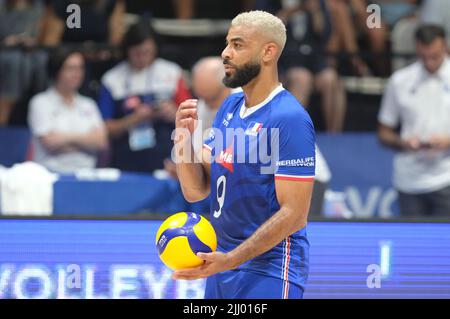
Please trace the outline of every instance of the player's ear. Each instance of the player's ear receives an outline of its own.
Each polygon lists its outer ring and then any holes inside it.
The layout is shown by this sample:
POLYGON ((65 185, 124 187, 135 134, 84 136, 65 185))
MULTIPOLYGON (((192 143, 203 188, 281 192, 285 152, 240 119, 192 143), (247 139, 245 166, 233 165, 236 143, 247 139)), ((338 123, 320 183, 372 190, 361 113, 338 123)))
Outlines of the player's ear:
POLYGON ((263 62, 267 63, 277 59, 279 51, 278 47, 275 43, 272 42, 266 43, 263 48, 263 54, 262 58, 263 62))

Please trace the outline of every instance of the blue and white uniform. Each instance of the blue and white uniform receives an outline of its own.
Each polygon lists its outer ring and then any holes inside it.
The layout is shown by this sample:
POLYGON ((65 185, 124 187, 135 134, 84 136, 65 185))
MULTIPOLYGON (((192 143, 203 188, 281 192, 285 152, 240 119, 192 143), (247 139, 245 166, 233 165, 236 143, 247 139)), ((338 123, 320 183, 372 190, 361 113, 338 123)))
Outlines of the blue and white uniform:
MULTIPOLYGON (((280 85, 261 104, 247 109, 243 92, 230 95, 223 103, 217 114, 213 124, 213 133, 205 140, 204 147, 210 150, 214 160, 211 164, 211 220, 218 237, 218 251, 230 252, 253 234, 257 229, 280 209, 276 194, 275 179, 299 181, 313 181, 315 173, 315 136, 313 124, 308 114, 292 94, 287 91, 280 85)), ((269 251, 241 265, 235 270, 227 271, 208 278, 205 298, 301 298, 303 293, 308 274, 309 264, 309 246, 305 227, 285 239, 269 251)))

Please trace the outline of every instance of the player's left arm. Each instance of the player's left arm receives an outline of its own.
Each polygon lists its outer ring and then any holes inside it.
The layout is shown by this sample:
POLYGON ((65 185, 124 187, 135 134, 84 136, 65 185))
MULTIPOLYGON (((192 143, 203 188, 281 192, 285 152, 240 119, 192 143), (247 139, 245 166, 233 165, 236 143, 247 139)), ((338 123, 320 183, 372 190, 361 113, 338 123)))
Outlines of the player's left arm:
POLYGON ((227 253, 216 252, 210 253, 199 253, 198 256, 206 261, 204 264, 196 268, 176 271, 174 274, 174 279, 185 279, 190 280, 207 277, 217 273, 235 268, 249 260, 262 254, 271 249, 292 234, 306 226, 313 186, 313 181, 299 181, 283 180, 277 179, 275 183, 277 198, 281 208, 269 219, 254 232, 255 233, 235 249, 227 253))

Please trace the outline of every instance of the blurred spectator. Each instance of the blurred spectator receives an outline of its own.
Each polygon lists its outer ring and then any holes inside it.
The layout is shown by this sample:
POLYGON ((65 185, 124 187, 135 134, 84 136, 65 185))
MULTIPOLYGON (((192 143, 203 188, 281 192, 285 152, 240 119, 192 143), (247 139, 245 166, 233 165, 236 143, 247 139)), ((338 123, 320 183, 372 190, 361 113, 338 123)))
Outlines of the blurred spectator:
POLYGON ((333 31, 328 48, 330 52, 336 54, 344 52, 350 54, 350 61, 354 74, 366 76, 374 73, 379 76, 387 76, 390 72, 388 51, 388 36, 390 31, 397 22, 401 19, 415 15, 418 10, 418 6, 419 0, 327 0, 333 20, 333 31), (371 15, 374 13, 368 9, 370 5, 378 5, 381 15, 381 26, 371 27, 367 24, 368 20, 372 21, 371 15), (372 69, 370 70, 363 59, 361 59, 359 44, 361 42, 368 47, 372 54, 369 59, 372 69), (360 37, 365 41, 359 41, 360 37))
POLYGON ((446 0, 424 0, 422 6, 422 11, 420 19, 422 23, 430 23, 440 25, 445 29, 447 36, 447 45, 450 50, 450 1, 446 0))
POLYGON ((367 43, 372 52, 372 65, 377 76, 387 76, 391 73, 389 52, 388 49, 388 38, 390 33, 393 28, 400 20, 410 18, 415 18, 418 12, 420 0, 351 0, 353 10, 357 13, 356 15, 359 22, 358 24, 367 36, 367 43), (375 4, 379 5, 381 16, 381 27, 369 28, 367 25, 367 21, 371 13, 366 11, 369 4, 375 4))
POLYGON ((329 65, 326 55, 326 46, 331 30, 331 20, 324 0, 316 1, 311 0, 299 1, 278 1, 279 7, 278 16, 287 23, 288 39, 281 61, 281 67, 286 70, 286 76, 287 88, 305 107, 309 106, 310 97, 315 89, 321 94, 322 111, 324 115, 326 130, 330 132, 339 132, 343 130, 346 108, 346 96, 343 84, 338 75, 336 69, 329 65))
POLYGON ((28 0, 6 0, 0 4, 0 43, 1 47, 0 58, 0 126, 8 124, 11 112, 17 101, 29 90, 31 85, 34 85, 37 91, 44 89, 41 85, 46 83, 45 65, 46 61, 46 55, 40 50, 35 49, 39 42, 41 27, 41 19, 43 10, 40 2, 28 0))
MULTIPOLYGON (((357 32, 354 27, 353 18, 348 5, 348 1, 344 0, 327 0, 327 4, 329 9, 332 21, 332 32, 327 47, 327 51, 332 55, 330 58, 330 64, 338 68, 338 56, 343 53, 348 53, 350 62, 352 73, 358 76, 368 76, 372 74, 366 62, 362 58, 360 54, 361 53, 359 48, 357 32)), ((366 28, 365 24, 363 28, 366 28)))
POLYGON ((46 18, 44 30, 44 43, 49 46, 54 46, 58 45, 62 42, 67 43, 76 43, 89 41, 117 46, 121 43, 124 32, 124 16, 126 9, 124 0, 50 0, 47 6, 46 13, 46 18), (68 5, 75 4, 80 7, 81 19, 81 28, 69 28, 66 24, 66 20, 72 13, 67 11, 68 5))
POLYGON ((151 17, 159 18, 178 19, 197 19, 201 18, 212 19, 230 19, 240 12, 252 10, 256 0, 179 0, 157 1, 143 1, 127 0, 127 12, 140 15, 145 14, 150 14, 151 17))
POLYGON ((154 33, 148 22, 140 22, 130 27, 124 38, 123 45, 123 50, 126 60, 120 63, 104 75, 102 79, 102 86, 99 99, 99 105, 110 136, 112 145, 111 154, 111 166, 123 170, 145 172, 151 173, 156 169, 163 168, 164 159, 170 157, 172 145, 171 136, 174 125, 175 114, 178 104, 191 96, 184 82, 182 69, 174 63, 157 57, 157 44, 154 33))
POLYGON ((198 98, 197 111, 198 118, 201 122, 204 131, 210 129, 217 112, 223 101, 232 91, 232 90, 224 85, 222 81, 225 75, 222 58, 218 57, 206 57, 199 60, 192 68, 192 86, 194 93, 198 98))
POLYGON ((96 168, 96 152, 106 148, 107 144, 106 131, 96 104, 93 100, 78 94, 78 90, 83 80, 84 74, 84 58, 80 52, 63 49, 57 49, 52 54, 49 60, 49 75, 54 82, 48 90, 34 96, 30 102, 29 119, 29 126, 34 136, 33 141, 34 161, 55 172, 73 172, 79 169, 90 168, 96 168))
POLYGON ((401 213, 406 216, 431 215, 450 216, 450 60, 446 52, 445 37, 445 32, 441 27, 433 25, 423 25, 417 29, 415 36, 416 40, 416 51, 420 60, 413 64, 394 73, 389 82, 383 98, 381 109, 379 115, 379 139, 386 145, 398 150, 394 163, 394 185, 399 193, 399 201, 401 213), (395 130, 400 124, 400 134, 395 130))

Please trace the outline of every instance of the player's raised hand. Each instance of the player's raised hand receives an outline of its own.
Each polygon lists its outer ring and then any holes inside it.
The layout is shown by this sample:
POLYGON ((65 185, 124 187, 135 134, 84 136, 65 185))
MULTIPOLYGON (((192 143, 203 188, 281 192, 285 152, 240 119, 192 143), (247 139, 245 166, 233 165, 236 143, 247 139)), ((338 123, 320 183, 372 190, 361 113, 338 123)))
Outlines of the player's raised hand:
POLYGON ((198 101, 195 99, 188 99, 180 104, 175 117, 175 124, 176 128, 187 128, 192 135, 193 133, 198 119, 197 110, 197 105, 198 101))

